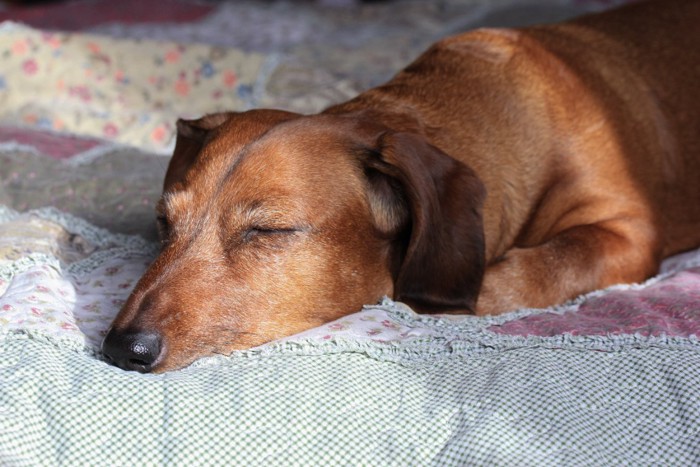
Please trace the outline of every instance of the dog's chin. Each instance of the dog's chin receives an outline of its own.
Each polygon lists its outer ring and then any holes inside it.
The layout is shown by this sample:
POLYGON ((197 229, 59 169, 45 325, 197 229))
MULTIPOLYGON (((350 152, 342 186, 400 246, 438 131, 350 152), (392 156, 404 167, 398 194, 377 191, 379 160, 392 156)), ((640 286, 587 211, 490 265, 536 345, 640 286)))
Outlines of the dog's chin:
POLYGON ((141 373, 147 373, 160 374, 172 371, 181 370, 187 368, 197 361, 217 355, 213 353, 208 354, 192 355, 164 355, 162 359, 145 371, 141 371, 141 373))
POLYGON ((239 342, 224 348, 217 348, 211 351, 205 352, 191 352, 174 350, 169 352, 167 348, 155 364, 145 371, 136 370, 144 373, 151 373, 158 374, 185 369, 186 368, 201 361, 212 358, 221 357, 225 358, 230 356, 236 352, 248 350, 264 344, 269 341, 263 342, 239 342))

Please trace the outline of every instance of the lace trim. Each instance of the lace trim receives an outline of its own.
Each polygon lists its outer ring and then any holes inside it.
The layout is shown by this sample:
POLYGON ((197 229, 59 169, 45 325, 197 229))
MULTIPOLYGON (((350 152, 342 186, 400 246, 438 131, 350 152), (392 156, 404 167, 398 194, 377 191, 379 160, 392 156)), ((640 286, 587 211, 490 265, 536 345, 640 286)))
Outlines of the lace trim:
MULTIPOLYGON (((25 216, 29 217, 33 216, 56 223, 68 231, 84 238, 99 249, 84 259, 62 266, 64 272, 78 275, 89 274, 106 261, 113 259, 127 259, 139 256, 155 257, 159 249, 158 244, 146 240, 139 236, 115 233, 108 230, 94 225, 85 220, 52 207, 45 207, 20 213, 6 206, 0 205, 0 223, 11 222, 25 216)), ((15 275, 37 265, 46 264, 56 268, 61 271, 60 259, 52 255, 40 254, 31 254, 24 257, 0 266, 0 277, 8 281, 15 275)))

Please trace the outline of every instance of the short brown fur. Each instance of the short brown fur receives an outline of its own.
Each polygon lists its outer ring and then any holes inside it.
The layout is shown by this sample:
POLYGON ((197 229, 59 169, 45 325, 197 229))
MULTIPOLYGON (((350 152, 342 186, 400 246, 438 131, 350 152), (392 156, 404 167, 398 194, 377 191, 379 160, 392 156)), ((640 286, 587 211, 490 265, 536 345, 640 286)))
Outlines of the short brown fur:
POLYGON ((162 253, 144 275, 114 323, 110 335, 144 330, 159 334, 162 344, 156 360, 136 370, 161 371, 181 367, 201 356, 247 348, 339 318, 387 295, 409 303, 419 311, 495 314, 523 307, 546 307, 611 284, 641 281, 656 273, 662 258, 700 245, 700 57, 700 1, 650 1, 560 24, 513 30, 481 29, 440 41, 388 83, 312 117, 270 110, 211 115, 196 121, 180 121, 177 146, 167 174, 159 210, 165 239, 162 253))

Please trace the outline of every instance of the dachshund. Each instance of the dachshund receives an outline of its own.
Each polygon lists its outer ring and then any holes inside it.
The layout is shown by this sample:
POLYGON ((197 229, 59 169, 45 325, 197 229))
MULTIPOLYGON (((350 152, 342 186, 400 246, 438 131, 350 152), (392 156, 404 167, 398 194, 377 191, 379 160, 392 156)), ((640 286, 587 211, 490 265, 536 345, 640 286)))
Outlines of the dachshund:
POLYGON ((184 367, 199 357, 249 348, 338 319, 389 296, 425 313, 497 314, 525 307, 547 307, 612 284, 639 282, 657 273, 662 258, 700 246, 700 2, 694 0, 640 2, 562 23, 517 29, 479 29, 439 41, 387 83, 313 116, 265 109, 220 113, 178 122, 177 140, 157 210, 163 249, 135 287, 103 341, 103 353, 121 368, 143 372, 161 372, 184 367))

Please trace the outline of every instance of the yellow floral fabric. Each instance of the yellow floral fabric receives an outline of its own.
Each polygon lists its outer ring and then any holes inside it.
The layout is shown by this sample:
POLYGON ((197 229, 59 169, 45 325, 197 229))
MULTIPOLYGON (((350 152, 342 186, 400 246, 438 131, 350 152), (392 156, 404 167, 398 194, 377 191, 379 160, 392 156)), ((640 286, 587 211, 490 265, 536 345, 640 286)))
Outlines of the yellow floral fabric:
POLYGON ((169 151, 174 140, 175 120, 179 117, 194 117, 205 113, 223 110, 243 110, 253 106, 256 94, 263 88, 264 55, 215 46, 114 38, 78 33, 50 33, 11 23, 0 26, 0 123, 26 126, 103 138, 160 152, 169 151))

